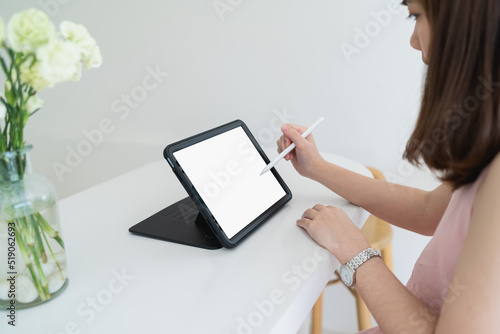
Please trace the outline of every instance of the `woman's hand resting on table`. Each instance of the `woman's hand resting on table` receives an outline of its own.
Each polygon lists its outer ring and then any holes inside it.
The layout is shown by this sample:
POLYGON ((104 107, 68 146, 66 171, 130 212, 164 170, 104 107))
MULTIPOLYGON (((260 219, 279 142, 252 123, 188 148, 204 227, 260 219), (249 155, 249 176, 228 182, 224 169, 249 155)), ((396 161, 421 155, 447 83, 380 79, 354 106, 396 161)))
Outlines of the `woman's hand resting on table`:
MULTIPOLYGON (((365 249, 370 247, 370 245, 359 229, 353 224, 345 212, 339 208, 317 204, 313 208, 307 209, 299 220, 297 220, 297 225, 305 229, 312 238, 320 245, 324 247, 328 250, 342 263, 349 261, 360 252, 365 249)), ((288 147, 292 142, 296 145, 295 149, 285 156, 286 161, 291 161, 294 167, 300 175, 314 179, 321 171, 322 165, 326 163, 319 153, 312 135, 302 139, 301 135, 307 128, 303 126, 290 124, 286 124, 281 127, 283 134, 277 141, 279 153, 288 147)))
POLYGON ((339 208, 331 206, 325 206, 321 204, 317 204, 313 208, 307 209, 299 220, 297 220, 297 225, 305 229, 312 238, 321 246, 325 248, 329 251, 343 264, 349 261, 361 251, 370 247, 370 245, 359 229, 353 224, 345 212, 339 208))

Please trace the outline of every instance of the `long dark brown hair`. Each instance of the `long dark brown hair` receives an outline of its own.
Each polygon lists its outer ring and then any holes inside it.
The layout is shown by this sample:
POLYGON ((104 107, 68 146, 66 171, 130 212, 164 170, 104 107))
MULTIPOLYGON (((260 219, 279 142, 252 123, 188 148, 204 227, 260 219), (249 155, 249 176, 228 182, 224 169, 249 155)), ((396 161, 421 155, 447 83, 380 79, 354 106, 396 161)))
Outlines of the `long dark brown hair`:
POLYGON ((485 167, 489 164, 500 150, 500 7, 500 0, 413 0, 421 3, 430 24, 432 34, 428 56, 428 66, 420 112, 415 129, 407 144, 404 158, 417 166, 422 159, 432 170, 437 171, 441 180, 450 183, 455 189, 474 181, 485 167))

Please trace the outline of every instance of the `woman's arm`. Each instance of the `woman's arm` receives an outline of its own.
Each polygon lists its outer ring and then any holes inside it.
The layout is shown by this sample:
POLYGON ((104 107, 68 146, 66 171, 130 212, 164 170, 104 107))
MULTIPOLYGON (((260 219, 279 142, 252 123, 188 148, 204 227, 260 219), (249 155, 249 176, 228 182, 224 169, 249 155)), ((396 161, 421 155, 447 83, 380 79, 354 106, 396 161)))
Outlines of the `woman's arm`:
POLYGON ((378 217, 394 225, 425 235, 433 235, 436 228, 451 198, 452 190, 449 185, 444 184, 432 191, 426 191, 395 184, 380 180, 375 180, 350 171, 325 161, 318 152, 312 134, 305 139, 300 136, 307 128, 297 125, 286 124, 281 128, 284 134, 278 141, 278 151, 280 152, 290 145, 292 141, 297 145, 295 149, 284 158, 290 160, 299 174, 312 179, 321 183, 336 193, 378 217))
POLYGON ((447 184, 443 184, 431 191, 426 191, 371 178, 350 171, 325 161, 322 161, 311 178, 321 183, 339 195, 345 198, 354 204, 362 207, 372 214, 396 226, 424 235, 433 235, 444 213, 452 195, 452 188, 447 184))
MULTIPOLYGON (((493 163, 489 172, 476 196, 469 230, 452 281, 445 297, 441 312, 438 316, 406 289, 379 258, 370 259, 356 270, 356 288, 372 313, 383 332, 387 334, 396 333, 453 333, 457 334, 482 333, 498 333, 500 329, 500 321, 498 317, 500 309, 500 221, 500 153, 493 163)), ((360 251, 369 247, 368 243, 342 210, 329 206, 317 205, 313 208, 306 210, 297 224, 302 227, 321 245, 329 250, 342 263, 349 261, 360 251)))
MULTIPOLYGON (((431 333, 435 333, 435 329, 438 322, 438 317, 429 307, 414 296, 396 277, 387 267, 380 258, 375 258, 369 260, 356 270, 356 289, 365 302, 384 334, 398 334, 403 333, 410 334, 417 333, 422 334, 431 333)), ((448 331, 444 332, 458 334, 458 332, 448 331)), ((473 331, 469 333, 477 333, 473 331)))
MULTIPOLYGON (((429 308, 406 289, 387 267, 380 258, 372 258, 362 265, 356 271, 356 288, 384 333, 388 334, 395 333, 432 333, 437 324, 437 317, 429 308)), ((349 261, 361 251, 370 247, 368 242, 359 230, 350 220, 343 210, 329 206, 318 205, 305 211, 302 217, 296 223, 305 229, 316 242, 327 249, 342 263, 349 261)))
POLYGON ((500 154, 493 163, 489 172, 476 196, 469 231, 452 280, 446 295, 440 315, 436 317, 427 307, 423 305, 405 289, 379 259, 369 261, 359 268, 357 274, 357 289, 371 311, 384 333, 454 333, 458 334, 481 333, 498 333, 500 329, 500 321, 498 317, 500 309, 500 263, 500 220, 500 154))

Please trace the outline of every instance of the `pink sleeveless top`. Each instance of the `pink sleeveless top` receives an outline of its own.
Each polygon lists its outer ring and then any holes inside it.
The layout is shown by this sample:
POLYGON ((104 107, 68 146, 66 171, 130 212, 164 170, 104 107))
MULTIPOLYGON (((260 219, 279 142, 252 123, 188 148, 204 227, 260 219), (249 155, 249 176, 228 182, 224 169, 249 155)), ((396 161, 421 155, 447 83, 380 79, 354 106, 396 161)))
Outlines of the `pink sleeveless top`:
MULTIPOLYGON (((475 182, 462 187, 453 192, 450 202, 432 238, 415 264, 411 277, 405 287, 437 314, 439 314, 453 278, 454 272, 467 235, 472 214, 474 198, 487 173, 487 166, 475 182)), ((359 332, 363 334, 379 334, 383 332, 378 327, 359 332)), ((451 284, 451 289, 455 289, 459 294, 460 284, 451 284)))

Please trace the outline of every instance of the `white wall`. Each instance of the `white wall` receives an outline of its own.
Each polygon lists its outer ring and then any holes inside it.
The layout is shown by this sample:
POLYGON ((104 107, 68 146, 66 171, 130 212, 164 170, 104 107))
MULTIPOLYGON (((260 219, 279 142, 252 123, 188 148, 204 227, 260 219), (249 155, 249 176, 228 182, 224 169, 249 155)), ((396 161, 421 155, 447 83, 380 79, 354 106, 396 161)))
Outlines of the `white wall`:
MULTIPOLYGON (((398 6, 399 0, 271 0, 219 0, 231 8, 221 18, 214 7, 215 0, 141 0, 5 0, 0 3, 0 14, 6 21, 15 12, 32 6, 44 9, 57 25, 65 19, 84 24, 100 45, 104 60, 102 68, 83 73, 82 82, 64 84, 40 93, 46 101, 46 107, 28 122, 26 137, 35 146, 33 163, 36 170, 51 179, 62 198, 153 161, 162 160, 162 149, 171 142, 238 118, 244 120, 264 146, 273 145, 279 134, 277 127, 283 120, 309 125, 322 115, 327 119, 314 133, 321 151, 343 155, 380 169, 393 181, 408 183, 418 175, 401 160, 403 148, 414 124, 419 105, 423 69, 420 53, 412 49, 408 43, 414 24, 406 20, 407 10, 398 6), (111 124, 101 140, 95 131, 103 122, 111 124), (341 51, 348 44, 358 49, 349 58, 341 51), (149 72, 157 70, 169 74, 152 81, 149 72), (65 165, 72 172, 57 173, 53 164, 65 165), (95 144, 89 144, 84 131, 93 132, 95 144), (87 154, 79 159, 68 152, 76 152, 87 154), (363 38, 359 31, 367 31, 372 36, 363 38), (398 11, 384 16, 389 7, 398 11), (132 95, 129 107, 123 100, 132 95)), ((394 251, 404 255, 406 243, 394 251)), ((407 270, 400 275, 408 276, 407 270)))
POLYGON ((409 41, 413 24, 405 19, 407 9, 397 6, 399 0, 315 1, 285 0, 220 0, 225 3, 239 3, 219 19, 212 0, 153 1, 43 0, 11 0, 0 3, 0 13, 6 21, 13 13, 31 6, 45 9, 56 24, 66 19, 84 24, 99 43, 105 61, 100 69, 84 72, 81 82, 63 84, 39 94, 46 100, 46 107, 28 122, 26 138, 35 145, 33 166, 55 183, 61 198, 148 163, 162 158, 162 149, 171 142, 237 118, 243 119, 264 145, 273 145, 278 136, 276 110, 289 115, 285 120, 309 125, 322 115, 327 119, 316 132, 315 137, 321 150, 344 155, 396 174, 400 166, 402 149, 413 125, 419 102, 422 67, 419 53, 410 48, 409 41), (98 128, 104 118, 112 122, 112 128, 97 145, 89 145, 83 132, 98 128), (143 97, 140 93, 149 69, 158 69, 168 75, 143 97), (388 23, 381 27, 372 15, 395 5, 398 13, 385 18, 388 23), (348 60, 341 51, 342 43, 363 46, 348 60), (370 28, 372 34, 367 43, 356 32, 370 28), (53 163, 59 163, 68 167, 58 176, 53 163), (68 152, 79 150, 86 155, 79 161, 68 152), (122 102, 124 94, 129 95, 133 108, 122 102))

